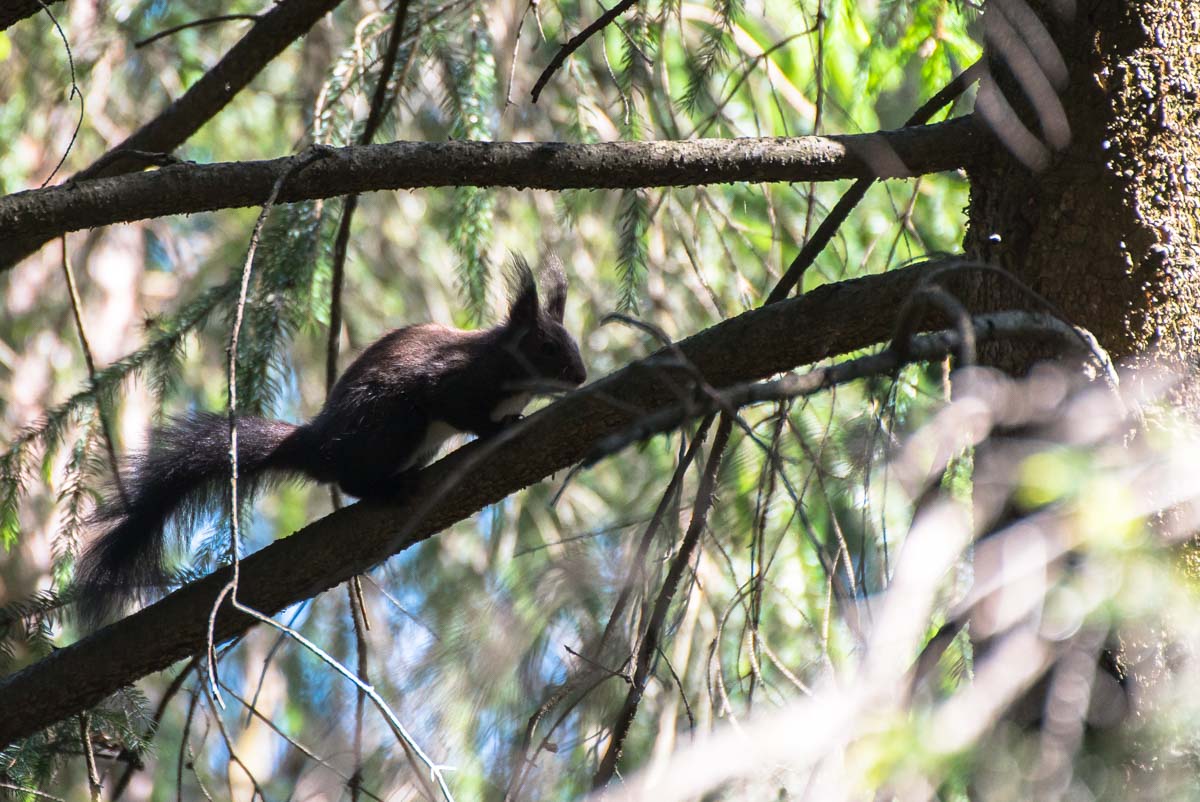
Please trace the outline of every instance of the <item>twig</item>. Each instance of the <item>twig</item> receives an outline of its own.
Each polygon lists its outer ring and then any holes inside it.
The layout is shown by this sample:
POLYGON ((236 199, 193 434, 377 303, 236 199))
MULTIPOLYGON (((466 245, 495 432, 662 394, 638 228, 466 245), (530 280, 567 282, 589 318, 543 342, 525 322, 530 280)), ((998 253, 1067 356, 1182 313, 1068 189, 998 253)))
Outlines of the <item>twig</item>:
MULTIPOLYGON (((163 694, 143 738, 144 741, 149 741, 157 731, 168 704, 182 687, 187 677, 198 665, 200 659, 198 655, 192 657, 186 666, 179 672, 163 694)), ((109 802, 117 802, 128 785, 133 773, 140 768, 137 761, 130 761, 124 772, 113 787, 109 802)))
POLYGON ((263 206, 251 235, 242 270, 240 286, 228 348, 228 406, 230 474, 230 507, 231 529, 229 553, 232 570, 231 579, 218 595, 210 611, 207 643, 209 683, 210 692, 220 707, 224 708, 217 683, 214 636, 217 613, 226 594, 235 606, 240 565, 238 544, 240 533, 238 479, 237 396, 237 365, 238 345, 254 258, 263 228, 282 187, 287 179, 313 162, 327 155, 327 148, 312 147, 306 152, 294 157, 291 164, 276 180, 263 206))
MULTIPOLYGON (((222 681, 222 689, 231 697, 247 709, 248 718, 256 718, 261 721, 289 745, 348 784, 352 781, 353 777, 345 774, 303 744, 293 738, 285 732, 270 718, 258 710, 251 701, 244 699, 222 681)), ((366 789, 361 787, 362 792, 373 799, 382 802, 382 798, 366 789)))
MULTIPOLYGON (((326 372, 326 397, 332 392, 338 373, 337 365, 342 321, 342 299, 346 261, 353 217, 358 203, 358 194, 346 196, 334 245, 330 302, 330 319, 327 347, 326 372)), ((374 89, 371 105, 359 141, 362 146, 371 143, 383 119, 388 94, 387 90, 395 65, 409 9, 409 0, 400 0, 397 6, 386 49, 374 89)), ((366 634, 370 628, 360 576, 349 580, 347 592, 355 636, 357 669, 363 681, 367 680, 368 660, 366 634)), ((352 802, 357 802, 362 778, 362 755, 365 695, 361 689, 356 693, 354 738, 353 743, 354 771, 349 781, 352 802)), ((334 510, 342 506, 341 495, 336 485, 331 485, 330 494, 334 510)))
MULTIPOLYGON (((285 635, 281 633, 277 637, 262 662, 254 693, 251 697, 250 702, 251 706, 256 705, 265 682, 268 669, 270 664, 286 639, 285 635)), ((308 603, 307 600, 296 606, 288 623, 293 626, 308 603)), ((252 714, 249 710, 243 726, 249 726, 252 714)))
POLYGON ((1055 303, 1031 287, 1010 271, 1000 266, 962 258, 954 258, 935 268, 921 278, 917 289, 931 284, 947 273, 973 271, 993 274, 1005 279, 1021 295, 1042 308, 1072 330, 1074 336, 1082 347, 1095 359, 1098 367, 1105 376, 1110 386, 1114 388, 1119 385, 1119 378, 1111 359, 1091 333, 1079 326, 1075 326, 1065 312, 1055 303))
POLYGON ((190 699, 181 735, 177 758, 176 777, 176 802, 182 802, 182 793, 183 771, 185 763, 184 756, 190 752, 190 732, 195 712, 201 693, 199 689, 200 683, 199 677, 190 699))
POLYGON ((695 720, 693 712, 680 678, 667 656, 659 645, 657 651, 659 656, 666 665, 675 683, 681 699, 684 705, 689 724, 689 730, 695 730, 695 720))
MULTIPOLYGON (((367 617, 360 578, 356 576, 347 583, 346 587, 355 637, 356 667, 359 676, 365 683, 368 679, 367 617)), ((356 691, 353 743, 353 771, 348 783, 352 802, 358 802, 363 776, 363 741, 366 694, 361 688, 356 691)))
POLYGON ((195 20, 177 25, 159 32, 134 43, 134 48, 139 49, 161 39, 190 28, 237 20, 248 20, 257 23, 261 17, 256 14, 239 13, 241 14, 226 14, 195 20))
MULTIPOLYGON (((699 425, 687 449, 682 455, 669 483, 652 515, 632 558, 623 584, 604 630, 591 650, 593 658, 581 658, 591 665, 597 665, 608 639, 623 617, 633 590, 635 579, 645 562, 645 557, 669 509, 673 507, 684 477, 699 451, 713 420, 712 415, 699 425)), ((529 766, 533 765, 539 753, 546 745, 558 722, 549 728, 532 755, 528 752, 537 726, 548 713, 580 685, 586 683, 596 671, 578 672, 569 677, 531 715, 526 725, 524 737, 506 794, 505 800, 518 799, 529 766)), ((612 674, 608 672, 591 684, 593 688, 612 674)), ((628 684, 631 680, 627 675, 621 675, 628 684)))
POLYGON ((124 505, 128 507, 128 499, 119 468, 111 427, 104 408, 96 379, 97 373, 93 354, 83 317, 82 304, 67 250, 66 235, 60 237, 62 253, 61 262, 77 332, 92 388, 96 393, 95 399, 97 414, 100 420, 101 429, 119 497, 124 505))
POLYGON ((645 563, 645 557, 669 507, 682 486, 684 475, 697 456, 700 447, 705 441, 714 418, 711 414, 700 423, 690 445, 681 460, 660 500, 637 548, 624 583, 612 610, 596 651, 597 655, 610 634, 623 615, 633 589, 634 577, 645 563))
POLYGON ((101 782, 96 763, 89 715, 86 711, 79 715, 80 738, 85 760, 91 802, 99 802, 101 793, 101 782))
POLYGON ((890 348, 902 358, 907 357, 907 350, 912 337, 920 323, 926 305, 930 302, 946 315, 957 328, 959 351, 958 358, 962 365, 973 365, 976 360, 976 344, 971 316, 965 306, 942 286, 934 283, 930 283, 915 290, 906 301, 899 314, 896 329, 890 348))
POLYGON ((609 677, 620 679, 628 684, 631 680, 629 673, 625 671, 623 665, 621 670, 615 670, 608 667, 567 646, 564 645, 564 649, 571 655, 590 666, 594 670, 609 677))
MULTIPOLYGON (((230 761, 238 766, 248 779, 254 788, 254 795, 251 801, 256 797, 264 802, 268 799, 256 777, 242 760, 239 755, 225 725, 221 715, 221 710, 217 709, 217 701, 219 697, 210 694, 207 699, 212 708, 213 717, 224 742, 230 761)), ((232 779, 229 775, 229 765, 226 765, 227 779, 232 787, 232 779)))
POLYGON ((8 790, 22 794, 30 795, 39 798, 50 800, 53 802, 67 802, 62 798, 36 789, 0 781, 0 789, 8 790))
MULTIPOLYGON (((428 768, 430 776, 437 784, 446 802, 453 802, 453 797, 445 781, 443 773, 447 768, 435 763, 419 746, 388 705, 373 687, 365 683, 346 667, 299 632, 231 598, 231 604, 240 612, 286 634, 298 642, 364 692, 383 716, 402 746, 413 753, 428 768)), ((418 778, 429 792, 428 779, 418 772, 418 778)))
POLYGON ((693 557, 715 496, 716 475, 728 445, 733 423, 731 416, 722 415, 713 440, 712 448, 698 487, 689 526, 665 578, 639 648, 631 687, 613 728, 608 747, 593 778, 593 790, 600 789, 611 780, 651 673, 652 664, 662 639, 664 622, 680 583, 693 557))
POLYGON ((589 38, 612 22, 631 7, 636 4, 637 0, 622 0, 617 5, 603 14, 592 23, 562 46, 538 78, 531 92, 532 102, 536 104, 542 90, 556 71, 561 67, 568 57, 586 42, 589 38))
MULTIPOLYGON (((787 297, 856 206, 876 179, 872 178, 860 178, 845 193, 818 227, 812 237, 808 239, 767 298, 766 304, 774 303, 787 297)), ((905 126, 920 125, 926 123, 943 107, 963 92, 980 77, 983 71, 982 58, 953 79, 909 117, 905 126)))
MULTIPOLYGON (((683 405, 676 405, 644 417, 628 428, 603 439, 583 461, 590 466, 633 443, 675 428, 688 418, 766 401, 774 401, 813 394, 832 387, 870 376, 888 374, 905 364, 941 358, 962 347, 961 335, 953 331, 939 331, 911 337, 905 355, 892 347, 880 353, 815 369, 803 374, 792 374, 777 380, 736 385, 683 405)), ((974 338, 980 340, 1038 337, 1051 337, 1069 345, 1077 345, 1079 336, 1075 329, 1057 319, 1043 314, 1011 311, 977 316, 972 319, 974 338)))
MULTIPOLYGON (((344 267, 347 255, 351 224, 357 205, 358 194, 347 195, 335 240, 332 269, 329 336, 326 358, 326 385, 327 395, 332 388, 338 373, 337 364, 342 315, 341 297, 344 280, 344 267)), ((387 96, 387 87, 394 68, 409 7, 408 0, 400 0, 389 36, 388 44, 373 93, 371 106, 359 141, 359 145, 370 145, 383 119, 387 96)))
POLYGON ((40 188, 45 188, 62 167, 76 140, 83 123, 85 111, 85 102, 84 97, 77 84, 73 56, 66 36, 61 26, 48 6, 43 0, 36 0, 50 18, 63 43, 67 56, 70 73, 71 91, 68 99, 79 98, 79 116, 69 141, 61 157, 53 170, 41 184, 40 188))
POLYGON ((504 112, 513 105, 512 90, 515 78, 515 73, 520 50, 520 40, 525 19, 533 8, 537 0, 529 0, 516 27, 513 49, 510 59, 510 65, 508 77, 508 84, 505 95, 504 112))

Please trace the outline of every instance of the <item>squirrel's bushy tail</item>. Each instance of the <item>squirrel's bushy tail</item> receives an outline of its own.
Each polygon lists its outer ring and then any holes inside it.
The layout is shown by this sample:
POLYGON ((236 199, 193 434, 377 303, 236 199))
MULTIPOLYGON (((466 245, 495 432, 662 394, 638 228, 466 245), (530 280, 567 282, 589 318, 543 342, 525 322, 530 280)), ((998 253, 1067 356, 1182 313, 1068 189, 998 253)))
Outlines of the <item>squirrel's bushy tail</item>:
MULTIPOLYGON (((77 609, 80 620, 91 629, 108 619, 126 602, 141 595, 145 590, 162 587, 165 582, 166 525, 174 518, 184 520, 225 500, 230 476, 228 417, 220 414, 200 413, 177 419, 153 434, 148 451, 130 457, 121 476, 121 493, 115 488, 93 515, 89 527, 99 533, 83 553, 76 572, 77 609)), ((273 471, 319 476, 314 450, 306 447, 307 428, 280 421, 248 416, 238 416, 239 493, 243 497, 273 471)))

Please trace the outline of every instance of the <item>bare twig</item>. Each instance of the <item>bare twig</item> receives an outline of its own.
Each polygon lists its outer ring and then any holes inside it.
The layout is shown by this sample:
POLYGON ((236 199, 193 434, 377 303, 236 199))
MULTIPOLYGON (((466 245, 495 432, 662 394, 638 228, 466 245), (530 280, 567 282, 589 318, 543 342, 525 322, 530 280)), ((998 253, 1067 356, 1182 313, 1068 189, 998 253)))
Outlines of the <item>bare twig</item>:
POLYGON ((89 714, 85 712, 79 715, 80 738, 85 760, 90 797, 93 802, 99 802, 101 791, 101 782, 96 763, 89 714))
POLYGON ((0 788, 18 793, 24 795, 29 795, 37 798, 51 800, 54 802, 67 802, 62 798, 36 789, 1 781, 0 782, 0 788))
MULTIPOLYGON (((347 255, 351 223, 357 206, 358 194, 347 195, 335 241, 332 266, 333 276, 331 286, 329 335, 327 347, 326 370, 326 386, 327 394, 332 388, 338 373, 337 364, 342 314, 341 298, 344 279, 344 267, 347 255)), ((373 93, 371 106, 359 141, 359 145, 370 145, 383 119, 387 96, 387 88, 393 72, 408 13, 409 0, 400 0, 389 36, 387 47, 373 93)))
MULTIPOLYGON (((231 598, 231 603, 241 612, 291 637, 363 691, 381 713, 406 752, 410 752, 427 767, 430 776, 437 784, 443 798, 449 802, 453 802, 453 797, 445 781, 444 772, 448 768, 436 763, 422 750, 387 703, 372 686, 366 684, 345 666, 296 630, 278 622, 231 598)), ((417 777, 432 799, 432 791, 424 774, 418 773, 417 777)))
MULTIPOLYGON (((188 663, 176 676, 163 694, 143 738, 144 741, 149 741, 156 732, 169 703, 183 686, 188 676, 198 665, 200 658, 197 654, 188 663)), ((124 772, 114 785, 110 798, 110 802, 117 802, 127 787, 134 772, 140 768, 137 760, 131 760, 126 767, 124 772)))
POLYGON ((73 57, 68 40, 60 24, 47 4, 41 0, 37 0, 42 9, 51 20, 63 43, 69 65, 71 88, 69 99, 79 98, 79 116, 69 141, 61 157, 53 170, 42 183, 39 187, 45 188, 62 167, 76 140, 83 123, 85 111, 83 94, 78 88, 73 57))
POLYGON ((225 596, 229 595, 232 604, 237 604, 236 596, 240 572, 239 545, 240 535, 238 477, 237 398, 237 361, 239 340, 254 258, 263 228, 284 183, 290 177, 318 159, 326 157, 326 149, 314 147, 292 159, 292 165, 278 177, 262 209, 252 232, 242 270, 240 286, 228 348, 228 417, 230 473, 230 511, 231 527, 229 553, 232 575, 225 587, 218 596, 209 615, 208 661, 210 693, 220 707, 224 707, 218 688, 216 670, 214 630, 217 613, 225 596))
POLYGON ((715 434, 711 450, 699 484, 688 528, 664 580, 638 650, 632 684, 614 725, 607 749, 593 778, 592 789, 602 788, 611 780, 649 678, 654 659, 660 645, 667 614, 684 575, 691 563, 715 496, 716 476, 728 444, 733 424, 730 416, 722 415, 715 434))
POLYGON ((537 103, 541 92, 552 76, 565 62, 567 58, 586 42, 589 38, 615 20, 623 13, 636 4, 637 0, 622 0, 617 5, 603 14, 565 44, 558 51, 536 81, 531 92, 532 103, 537 103))
MULTIPOLYGON (((609 638, 623 619, 637 579, 640 575, 645 564, 645 558, 669 509, 673 508, 685 475, 699 451, 713 420, 711 416, 699 425, 688 447, 682 455, 629 563, 623 583, 603 631, 590 650, 593 657, 584 661, 593 666, 602 657, 609 638)), ((538 725, 549 712, 579 687, 588 684, 593 688, 611 675, 586 670, 575 673, 554 690, 531 715, 526 725, 524 736, 506 793, 506 800, 518 799, 528 771, 535 763, 538 755, 548 742, 554 727, 547 730, 532 755, 528 752, 538 725)))
MULTIPOLYGON (((61 262, 78 336, 93 390, 97 389, 96 378, 97 372, 93 353, 83 317, 82 304, 68 255, 65 234, 61 239, 62 258, 61 262)), ((128 506, 128 500, 120 470, 110 423, 99 394, 96 395, 95 403, 107 454, 118 494, 124 505, 128 506)))
MULTIPOLYGON (((875 178, 860 178, 846 192, 818 227, 816 232, 806 242, 767 298, 766 304, 773 303, 788 296, 858 203, 862 200, 875 178)), ((983 71, 982 58, 951 81, 910 116, 905 126, 913 126, 925 124, 943 107, 954 100, 979 78, 983 71)))
MULTIPOLYGON (((269 717, 260 712, 251 701, 243 698, 222 681, 222 690, 245 708, 249 717, 256 718, 262 722, 290 746, 298 751, 348 784, 352 783, 354 778, 345 774, 309 748, 286 733, 269 717)), ((359 787, 360 791, 372 799, 382 802, 382 798, 365 788, 359 787)))
MULTIPOLYGON (((910 339, 905 354, 892 348, 873 355, 814 369, 804 374, 792 374, 777 380, 732 386, 687 404, 673 406, 643 417, 632 426, 603 439, 583 461, 591 465, 631 444, 662 432, 672 430, 688 418, 766 401, 773 401, 813 394, 832 387, 874 375, 887 375, 906 364, 939 359, 963 347, 959 332, 941 331, 916 336, 910 339)), ((973 317, 973 333, 976 340, 1035 338, 1057 340, 1066 347, 1079 347, 1078 334, 1074 329, 1056 318, 1036 313, 1018 312, 1004 312, 973 317)))
MULTIPOLYGON (((229 734, 217 705, 218 696, 211 694, 206 698, 212 709, 211 711, 231 762, 237 765, 250 782, 254 790, 254 798, 267 802, 267 797, 254 774, 241 758, 229 734)), ((231 768, 227 763, 226 767, 227 775, 231 768)), ((228 777, 231 785, 233 777, 228 777)))
MULTIPOLYGON (((358 194, 346 196, 334 244, 330 301, 330 320, 327 345, 326 372, 326 395, 331 394, 338 372, 338 356, 342 324, 342 297, 347 254, 352 221, 358 202, 358 194)), ((393 73, 409 9, 409 0, 400 0, 397 5, 385 53, 375 85, 370 108, 359 142, 363 146, 371 143, 384 117, 388 94, 387 90, 393 73)), ((357 669, 363 681, 367 681, 368 655, 366 635, 370 628, 360 577, 350 579, 347 590, 355 636, 357 669)), ((353 751, 355 768, 349 782, 352 802, 357 802, 362 778, 362 759, 365 695, 361 688, 356 695, 353 751)), ((331 502, 335 509, 342 507, 341 495, 336 485, 330 485, 331 502)))
POLYGON ((187 29, 230 21, 241 20, 246 20, 258 23, 260 15, 252 14, 238 13, 221 15, 186 22, 166 29, 134 43, 134 48, 138 49, 166 37, 187 29))

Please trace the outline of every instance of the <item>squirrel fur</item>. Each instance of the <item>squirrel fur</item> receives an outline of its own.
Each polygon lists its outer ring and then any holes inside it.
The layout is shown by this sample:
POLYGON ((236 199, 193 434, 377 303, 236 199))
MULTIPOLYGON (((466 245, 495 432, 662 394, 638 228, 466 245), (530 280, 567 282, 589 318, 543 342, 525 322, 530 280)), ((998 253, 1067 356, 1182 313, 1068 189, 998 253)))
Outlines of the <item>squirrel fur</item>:
MULTIPOLYGON (((467 331, 434 324, 413 325, 393 330, 369 346, 342 374, 319 413, 304 425, 240 414, 237 419, 239 485, 248 492, 265 481, 292 476, 338 485, 345 493, 363 499, 396 497, 447 438, 463 431, 487 438, 517 420, 530 398, 531 382, 577 387, 587 377, 577 345, 562 325, 567 281, 561 264, 551 256, 541 274, 546 302, 540 304, 534 275, 524 259, 514 256, 511 306, 505 321, 489 329, 467 331)), ((129 458, 122 474, 123 493, 114 493, 99 505, 90 522, 99 533, 83 554, 77 572, 78 611, 85 624, 98 625, 148 589, 165 585, 166 525, 174 520, 183 530, 194 515, 222 503, 230 476, 228 415, 197 413, 175 420, 152 435, 150 448, 129 458)))

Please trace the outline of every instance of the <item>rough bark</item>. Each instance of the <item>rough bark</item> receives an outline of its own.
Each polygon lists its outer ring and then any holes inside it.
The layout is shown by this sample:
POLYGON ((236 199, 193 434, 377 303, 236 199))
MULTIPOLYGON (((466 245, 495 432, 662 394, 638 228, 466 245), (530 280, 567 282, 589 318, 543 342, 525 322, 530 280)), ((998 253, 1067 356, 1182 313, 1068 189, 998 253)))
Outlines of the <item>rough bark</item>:
MULTIPOLYGON (((1200 4, 1186 0, 1081 0, 1076 4, 1051 0, 989 0, 982 28, 991 35, 986 45, 996 93, 1008 102, 1007 125, 1023 121, 1026 143, 1050 143, 1030 148, 1025 164, 1004 148, 968 170, 971 186, 968 233, 963 244, 967 255, 1005 268, 1080 326, 1090 330, 1113 359, 1141 365, 1153 362, 1186 372, 1189 380, 1178 387, 1177 401, 1200 411, 1200 385, 1192 376, 1200 351, 1200 270, 1200 170, 1200 70, 1200 4), (1064 120, 1070 137, 1057 142, 1064 120), (1046 87, 1057 100, 1047 105, 1046 87), (1057 80, 1056 65, 1061 65, 1064 81, 1057 80), (1074 4, 1074 15, 1061 14, 1074 4)), ((1116 669, 1111 652, 1101 653, 1091 705, 1103 704, 1120 720, 1125 685, 1154 683, 1145 673, 1131 680, 1116 669)), ((1021 373, 1048 353, 1027 343, 997 342, 985 349, 987 359, 1012 372, 1021 373)), ((1010 286, 991 281, 975 286, 970 294, 971 309, 1037 307, 1010 286)), ((1013 720, 1022 726, 1041 726, 1048 685, 1044 682, 1032 688, 1014 708, 1013 720)), ((1002 459, 1006 440, 995 437, 974 455, 982 475, 990 459, 1002 459)), ((999 518, 1009 523, 1024 513, 1014 505, 999 518)), ((976 642, 976 660, 983 660, 990 644, 976 642)), ((981 104, 990 101, 981 85, 981 104)))
MULTIPOLYGON (((1062 3, 993 0, 985 12, 1014 31, 1038 66, 1053 78, 1053 51, 1028 23, 1035 16, 1046 28, 1065 66, 1067 81, 1059 96, 1070 131, 1069 145, 1050 154, 1044 171, 1034 172, 1003 149, 969 170, 971 193, 967 255, 1005 267, 1067 313, 1072 322, 1091 330, 1115 359, 1151 353, 1177 366, 1190 365, 1199 357, 1200 305, 1200 114, 1197 51, 1200 46, 1200 4, 1183 0, 1082 0, 1069 20, 1054 12, 1062 3)), ((999 89, 1043 141, 1054 139, 1055 120, 1029 98, 1030 77, 992 38, 989 56, 999 89)), ((991 282, 974 292, 974 309, 1014 307, 1018 295, 991 282)), ((1001 346, 996 358, 1008 368, 1020 369, 1039 353, 1024 347, 1001 346)))
MULTIPOLYGON (((330 197, 375 190, 454 186, 503 186, 544 189, 685 186, 743 181, 805 181, 868 177, 905 177, 963 167, 987 147, 987 138, 968 117, 943 123, 864 135, 667 142, 618 142, 584 145, 559 143, 407 142, 329 149, 328 156, 304 168, 280 191, 280 202, 330 197)), ((19 235, 21 242, 51 238, 65 232, 153 217, 263 204, 278 177, 291 166, 291 157, 266 161, 176 165, 138 174, 104 178, 16 194, 0 199, 0 242, 6 234, 19 235)), ((0 270, 11 248, 0 245, 0 270)))

